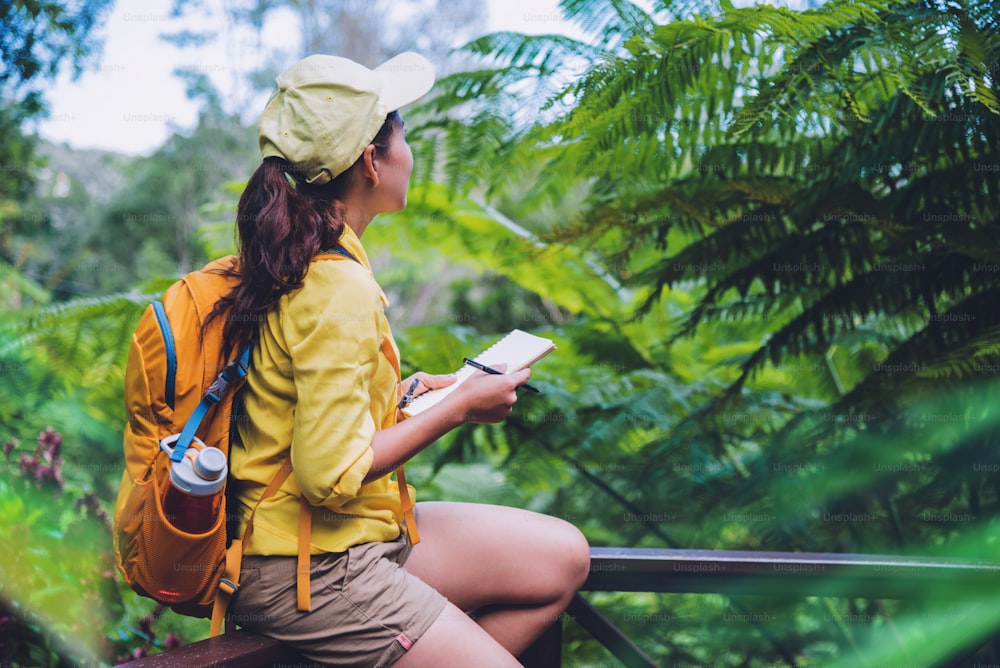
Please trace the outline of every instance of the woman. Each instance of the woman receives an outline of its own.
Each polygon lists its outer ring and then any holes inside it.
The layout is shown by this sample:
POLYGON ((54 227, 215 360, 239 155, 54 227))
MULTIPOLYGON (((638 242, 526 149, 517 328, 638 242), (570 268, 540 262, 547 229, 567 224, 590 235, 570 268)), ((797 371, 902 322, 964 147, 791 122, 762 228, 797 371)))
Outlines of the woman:
POLYGON ((360 238, 377 213, 403 210, 413 159, 397 109, 424 95, 434 83, 430 62, 407 52, 372 71, 345 58, 310 56, 282 74, 261 118, 258 132, 264 161, 251 178, 239 204, 240 270, 238 286, 216 307, 215 316, 225 315, 225 337, 230 350, 253 340, 253 354, 238 425, 240 440, 232 445, 231 472, 242 532, 253 511, 253 534, 246 547, 239 590, 230 608, 231 618, 244 627, 285 641, 313 661, 342 666, 517 666, 515 658, 560 615, 589 572, 589 547, 580 532, 567 522, 513 508, 473 504, 417 503, 415 523, 405 510, 413 489, 391 480, 391 472, 446 432, 466 422, 497 423, 511 412, 518 388, 529 380, 530 371, 473 377, 436 406, 404 421, 398 410, 403 393, 415 385, 414 395, 452 383, 452 377, 422 373, 400 380, 398 356, 384 312, 385 296, 376 283, 360 238), (289 460, 294 471, 274 494, 258 504, 266 487, 289 460), (296 557, 302 535, 309 572, 301 591, 297 588, 296 557))

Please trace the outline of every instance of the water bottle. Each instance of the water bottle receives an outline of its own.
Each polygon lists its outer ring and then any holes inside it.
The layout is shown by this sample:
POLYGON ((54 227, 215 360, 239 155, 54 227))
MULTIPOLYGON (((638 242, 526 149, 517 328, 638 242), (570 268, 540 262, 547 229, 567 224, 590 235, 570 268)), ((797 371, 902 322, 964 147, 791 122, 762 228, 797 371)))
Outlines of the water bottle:
MULTIPOLYGON (((223 491, 227 474, 227 464, 225 454, 217 448, 208 446, 195 437, 180 463, 171 461, 170 482, 164 493, 163 510, 169 522, 178 529, 190 533, 204 533, 214 526, 221 510, 223 491)), ((161 449, 171 454, 178 435, 173 435, 161 441, 161 449)))

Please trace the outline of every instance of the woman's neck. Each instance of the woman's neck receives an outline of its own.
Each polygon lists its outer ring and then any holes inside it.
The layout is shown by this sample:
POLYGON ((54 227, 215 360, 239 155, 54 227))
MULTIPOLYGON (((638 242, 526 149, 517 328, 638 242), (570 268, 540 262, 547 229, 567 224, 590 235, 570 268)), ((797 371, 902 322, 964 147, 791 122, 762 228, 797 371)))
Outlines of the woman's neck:
POLYGON ((374 217, 375 214, 371 213, 359 202, 347 198, 344 202, 345 208, 345 222, 355 233, 360 240, 363 233, 374 217))

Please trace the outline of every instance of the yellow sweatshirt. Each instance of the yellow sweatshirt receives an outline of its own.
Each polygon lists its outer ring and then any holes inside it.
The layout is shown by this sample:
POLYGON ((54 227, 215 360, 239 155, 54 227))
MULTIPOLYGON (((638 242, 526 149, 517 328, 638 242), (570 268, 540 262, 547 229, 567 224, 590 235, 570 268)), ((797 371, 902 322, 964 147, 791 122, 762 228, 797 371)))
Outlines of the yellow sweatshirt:
POLYGON ((239 536, 243 532, 248 515, 283 462, 291 455, 293 473, 274 496, 261 504, 254 517, 254 532, 245 553, 255 555, 296 555, 300 494, 312 505, 311 553, 338 552, 364 542, 393 540, 400 534, 403 517, 397 484, 386 476, 361 485, 373 462, 372 441, 376 431, 395 424, 399 377, 386 353, 399 357, 384 311, 388 300, 373 277, 367 256, 357 235, 347 226, 340 242, 359 262, 348 259, 313 261, 300 289, 283 297, 260 328, 243 397, 245 416, 238 423, 240 442, 231 447, 231 482, 238 502, 231 510, 240 512, 239 536))

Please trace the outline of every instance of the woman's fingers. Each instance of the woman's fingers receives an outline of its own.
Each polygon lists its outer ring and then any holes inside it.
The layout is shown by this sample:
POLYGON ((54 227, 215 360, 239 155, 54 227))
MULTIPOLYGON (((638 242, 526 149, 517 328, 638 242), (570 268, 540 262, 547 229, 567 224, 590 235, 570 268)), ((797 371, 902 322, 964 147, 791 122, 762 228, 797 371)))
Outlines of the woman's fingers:
POLYGON ((452 384, 456 378, 455 374, 430 374, 423 372, 417 372, 412 376, 402 381, 401 385, 405 388, 410 388, 414 381, 419 381, 413 393, 413 396, 418 396, 430 390, 442 388, 452 384))

